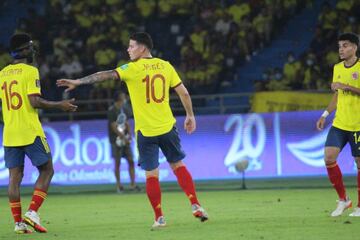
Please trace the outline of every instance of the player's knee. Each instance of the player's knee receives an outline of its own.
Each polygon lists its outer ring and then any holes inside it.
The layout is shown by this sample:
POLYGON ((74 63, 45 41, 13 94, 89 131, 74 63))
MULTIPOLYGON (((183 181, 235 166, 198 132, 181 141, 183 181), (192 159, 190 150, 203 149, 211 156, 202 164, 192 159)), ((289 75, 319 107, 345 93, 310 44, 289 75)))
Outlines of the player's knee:
POLYGON ((158 178, 159 176, 159 169, 157 168, 154 169, 149 171, 145 171, 146 179, 153 177, 154 177, 158 178))
POLYGON ((184 166, 184 164, 181 160, 176 162, 170 163, 170 165, 172 169, 173 170, 177 169, 179 167, 184 166))
POLYGON ((41 175, 45 175, 47 177, 51 179, 52 178, 54 174, 54 170, 52 166, 50 167, 51 166, 44 168, 40 169, 40 173, 41 175))
POLYGON ((23 178, 24 174, 23 172, 14 172, 16 173, 11 173, 9 177, 10 184, 17 184, 21 182, 23 178))
POLYGON ((326 164, 331 164, 336 162, 337 161, 336 158, 336 154, 331 154, 332 153, 328 154, 325 154, 324 160, 326 164))

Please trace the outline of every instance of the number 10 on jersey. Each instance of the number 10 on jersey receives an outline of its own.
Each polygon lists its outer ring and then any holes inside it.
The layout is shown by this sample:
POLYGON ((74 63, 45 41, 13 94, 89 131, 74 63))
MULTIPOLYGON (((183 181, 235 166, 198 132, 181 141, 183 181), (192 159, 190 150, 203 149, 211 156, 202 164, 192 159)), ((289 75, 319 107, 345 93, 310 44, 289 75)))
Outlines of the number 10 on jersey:
POLYGON ((146 77, 141 81, 144 82, 146 85, 146 103, 150 103, 152 99, 155 103, 160 103, 164 101, 165 97, 165 77, 161 74, 156 74, 151 77, 150 75, 146 75, 146 77), (159 91, 160 89, 161 94, 160 98, 156 96, 155 90, 159 91), (160 84, 158 88, 156 90, 155 87, 155 83, 156 83, 160 84))

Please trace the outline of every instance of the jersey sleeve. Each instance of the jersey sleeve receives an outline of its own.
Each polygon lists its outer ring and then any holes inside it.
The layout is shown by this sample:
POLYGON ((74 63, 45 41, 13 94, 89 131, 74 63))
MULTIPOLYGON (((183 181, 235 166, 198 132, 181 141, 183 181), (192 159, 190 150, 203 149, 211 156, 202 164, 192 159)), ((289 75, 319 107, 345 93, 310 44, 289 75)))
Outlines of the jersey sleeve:
POLYGON ((38 69, 34 68, 32 68, 30 72, 29 70, 29 73, 27 81, 27 90, 26 88, 27 93, 25 94, 30 95, 41 95, 41 89, 40 82, 39 73, 38 69))
POLYGON ((172 65, 169 62, 171 75, 170 83, 170 87, 173 88, 174 88, 180 85, 182 82, 178 74, 172 65))
POLYGON ((125 64, 115 69, 115 70, 118 74, 120 79, 125 82, 128 80, 130 75, 131 75, 132 69, 132 64, 130 63, 126 63, 128 64, 125 64))

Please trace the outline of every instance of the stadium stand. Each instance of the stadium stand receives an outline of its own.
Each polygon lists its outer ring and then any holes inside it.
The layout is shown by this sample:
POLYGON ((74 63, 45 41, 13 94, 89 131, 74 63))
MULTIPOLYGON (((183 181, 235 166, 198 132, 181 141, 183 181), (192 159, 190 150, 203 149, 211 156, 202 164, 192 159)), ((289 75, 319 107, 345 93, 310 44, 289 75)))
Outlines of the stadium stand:
MULTIPOLYGON (((336 52, 330 50, 336 46, 333 39, 336 33, 333 26, 336 22, 343 31, 356 31, 358 21, 354 15, 360 4, 353 0, 349 1, 278 0, 274 1, 262 0, 245 1, 241 0, 203 1, 192 2, 188 0, 174 1, 154 0, 150 1, 104 0, 78 1, 60 0, 43 1, 33 0, 34 6, 26 5, 26 1, 22 1, 26 10, 21 12, 15 11, 13 1, 3 2, 9 29, 16 27, 16 31, 29 31, 40 44, 40 54, 38 62, 43 82, 45 97, 54 100, 69 97, 55 86, 55 79, 63 76, 74 78, 105 69, 111 69, 126 62, 128 58, 126 51, 128 37, 131 32, 144 30, 153 35, 155 44, 154 55, 165 58, 176 65, 192 95, 247 92, 262 90, 326 89, 331 66, 337 59, 336 52), (11 25, 14 19, 19 19, 15 26, 11 25), (324 52, 328 53, 324 59, 320 57, 324 52), (322 42, 329 43, 325 47, 322 42)), ((79 111, 105 111, 109 105, 106 99, 110 99, 116 88, 123 87, 113 81, 94 86, 81 87, 71 94, 80 100, 105 99, 97 104, 84 104, 79 111)), ((219 101, 226 105, 248 105, 249 96, 240 99, 208 97, 195 103, 209 108, 219 105, 219 101)), ((0 51, 0 66, 4 66, 9 60, 2 36, 0 51)), ((241 112, 246 112, 249 108, 243 108, 241 112)))
POLYGON ((338 62, 337 43, 337 37, 339 33, 348 32, 359 32, 359 21, 356 15, 360 8, 360 2, 354 1, 341 1, 327 1, 322 3, 316 21, 312 26, 317 26, 311 32, 313 33, 307 44, 305 49, 301 49, 297 54, 288 53, 287 57, 284 63, 280 64, 275 67, 270 67, 263 71, 262 79, 258 78, 255 90, 312 90, 325 91, 329 89, 329 85, 332 78, 332 68, 334 64, 338 62))

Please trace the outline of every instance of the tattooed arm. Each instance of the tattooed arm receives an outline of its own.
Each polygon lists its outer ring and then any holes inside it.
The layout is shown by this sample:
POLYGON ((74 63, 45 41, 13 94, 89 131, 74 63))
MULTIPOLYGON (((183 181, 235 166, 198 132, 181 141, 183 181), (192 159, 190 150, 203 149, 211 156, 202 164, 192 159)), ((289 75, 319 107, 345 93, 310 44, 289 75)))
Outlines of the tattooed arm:
POLYGON ((64 90, 67 92, 70 91, 74 89, 78 86, 86 84, 93 84, 97 82, 101 82, 107 80, 115 80, 119 79, 120 81, 120 78, 118 74, 115 70, 110 70, 106 71, 103 71, 95 73, 79 79, 74 80, 68 79, 61 79, 57 80, 57 83, 56 83, 58 87, 68 87, 64 90))

